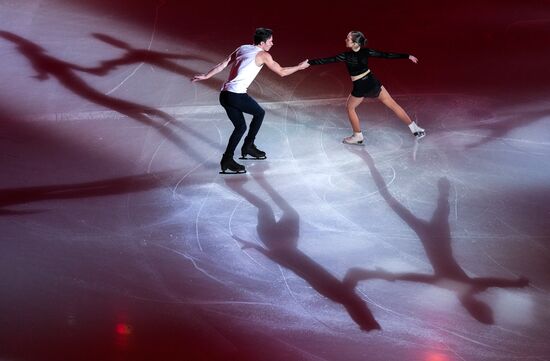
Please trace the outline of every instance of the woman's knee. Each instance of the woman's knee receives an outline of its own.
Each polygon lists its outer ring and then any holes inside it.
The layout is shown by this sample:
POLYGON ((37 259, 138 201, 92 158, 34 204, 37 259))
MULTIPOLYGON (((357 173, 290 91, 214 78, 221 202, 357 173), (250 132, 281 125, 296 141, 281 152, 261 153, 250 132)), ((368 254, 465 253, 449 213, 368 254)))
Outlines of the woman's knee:
POLYGON ((351 102, 349 102, 346 104, 346 108, 348 112, 352 112, 351 111, 355 112, 355 110, 359 104, 355 104, 351 102))
POLYGON ((392 109, 395 109, 397 105, 398 106, 394 99, 392 98, 390 94, 386 91, 386 92, 381 93, 378 98, 380 101, 388 107, 392 109))
POLYGON ((347 107, 348 112, 351 111, 355 112, 355 109, 362 103, 363 99, 364 98, 360 98, 352 97, 350 96, 346 104, 346 109, 347 107))

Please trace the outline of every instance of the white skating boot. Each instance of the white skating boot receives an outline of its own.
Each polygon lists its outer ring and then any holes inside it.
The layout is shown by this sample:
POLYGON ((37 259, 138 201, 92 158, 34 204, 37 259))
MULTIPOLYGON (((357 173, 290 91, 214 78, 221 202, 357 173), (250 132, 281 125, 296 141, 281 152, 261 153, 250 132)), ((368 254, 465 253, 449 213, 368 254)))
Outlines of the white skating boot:
POLYGON ((421 128, 413 121, 412 123, 408 125, 413 135, 418 139, 419 139, 423 138, 426 134, 425 129, 421 128))
POLYGON ((343 143, 347 144, 356 145, 363 145, 364 139, 362 132, 353 132, 355 133, 351 136, 347 137, 343 139, 343 143))

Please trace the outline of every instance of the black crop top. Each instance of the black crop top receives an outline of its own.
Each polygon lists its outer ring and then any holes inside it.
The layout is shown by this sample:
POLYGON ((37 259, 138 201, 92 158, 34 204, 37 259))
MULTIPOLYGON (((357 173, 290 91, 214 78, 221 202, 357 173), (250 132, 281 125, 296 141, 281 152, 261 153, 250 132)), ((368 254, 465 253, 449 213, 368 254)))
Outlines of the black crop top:
POLYGON ((409 54, 383 52, 366 48, 361 48, 358 52, 352 51, 344 52, 332 57, 313 59, 307 61, 311 65, 319 65, 337 62, 345 62, 349 73, 352 77, 363 73, 369 70, 368 65, 368 57, 378 57, 390 59, 395 59, 408 58, 409 54))

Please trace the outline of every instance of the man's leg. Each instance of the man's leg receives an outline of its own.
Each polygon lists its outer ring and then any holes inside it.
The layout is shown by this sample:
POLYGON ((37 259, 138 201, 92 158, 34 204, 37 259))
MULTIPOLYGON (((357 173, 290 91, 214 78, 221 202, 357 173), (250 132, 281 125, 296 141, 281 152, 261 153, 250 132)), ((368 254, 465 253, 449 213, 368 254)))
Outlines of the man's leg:
POLYGON ((255 137, 258 133, 263 121, 265 115, 265 111, 253 98, 246 94, 240 99, 239 108, 245 113, 250 114, 253 116, 248 133, 244 140, 243 146, 241 151, 242 157, 246 157, 246 155, 250 155, 256 158, 262 159, 266 157, 265 152, 258 150, 254 144, 255 137))
POLYGON ((240 94, 236 94, 225 91, 220 93, 220 103, 224 108, 230 120, 234 126, 234 130, 229 138, 225 152, 220 163, 223 173, 227 169, 237 172, 245 171, 245 167, 235 162, 233 159, 234 152, 246 130, 246 123, 242 111, 235 106, 238 102, 238 98, 240 94))
POLYGON ((239 108, 239 98, 238 100, 240 94, 236 94, 225 91, 220 93, 220 103, 224 108, 230 120, 234 126, 234 129, 228 141, 225 153, 232 156, 240 140, 244 134, 246 130, 246 124, 245 119, 243 113, 239 108))
POLYGON ((242 112, 235 108, 231 107, 226 107, 226 112, 229 118, 235 127, 230 137, 229 138, 225 153, 228 154, 233 155, 236 148, 246 130, 246 124, 245 119, 242 112))

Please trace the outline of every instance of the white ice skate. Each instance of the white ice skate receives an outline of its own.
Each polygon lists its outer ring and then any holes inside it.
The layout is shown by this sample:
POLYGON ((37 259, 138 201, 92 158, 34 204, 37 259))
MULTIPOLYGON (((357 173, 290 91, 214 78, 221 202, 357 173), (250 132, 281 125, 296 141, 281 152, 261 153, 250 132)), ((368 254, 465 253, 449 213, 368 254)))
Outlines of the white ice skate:
POLYGON ((358 135, 356 134, 351 135, 353 136, 346 137, 343 139, 343 143, 353 145, 363 145, 364 141, 364 136, 363 138, 362 134, 358 135))
POLYGON ((426 136, 426 133, 424 129, 420 130, 419 130, 413 133, 413 135, 417 138, 415 139, 420 139, 426 136))
POLYGON ((425 137, 426 133, 425 129, 422 128, 417 125, 416 122, 413 121, 409 126, 410 129, 412 133, 416 138, 416 139, 420 139, 424 137, 425 137))

